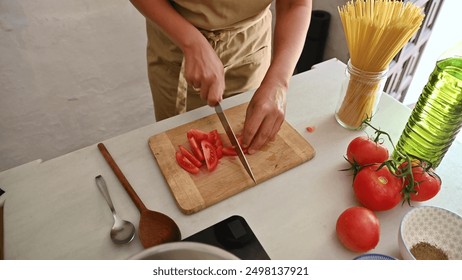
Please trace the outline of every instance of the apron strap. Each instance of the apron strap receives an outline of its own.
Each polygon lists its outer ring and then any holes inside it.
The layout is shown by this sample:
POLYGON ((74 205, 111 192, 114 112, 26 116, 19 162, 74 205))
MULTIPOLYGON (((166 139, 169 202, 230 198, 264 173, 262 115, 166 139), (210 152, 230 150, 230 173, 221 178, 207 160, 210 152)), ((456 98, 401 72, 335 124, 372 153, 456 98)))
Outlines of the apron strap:
POLYGON ((181 114, 186 112, 186 105, 188 88, 188 84, 185 78, 185 59, 183 55, 183 57, 179 74, 176 103, 176 112, 177 114, 181 114))
MULTIPOLYGON (((205 30, 199 28, 199 30, 205 37, 209 42, 216 52, 218 42, 222 40, 227 35, 242 32, 255 24, 261 20, 270 13, 269 7, 261 13, 256 17, 250 20, 242 22, 230 28, 213 31, 209 31, 205 30)), ((187 100, 188 88, 189 86, 185 78, 185 59, 183 55, 179 77, 177 90, 176 109, 176 113, 179 114, 186 112, 187 106, 187 100)), ((219 53, 216 54, 220 57, 219 53)))

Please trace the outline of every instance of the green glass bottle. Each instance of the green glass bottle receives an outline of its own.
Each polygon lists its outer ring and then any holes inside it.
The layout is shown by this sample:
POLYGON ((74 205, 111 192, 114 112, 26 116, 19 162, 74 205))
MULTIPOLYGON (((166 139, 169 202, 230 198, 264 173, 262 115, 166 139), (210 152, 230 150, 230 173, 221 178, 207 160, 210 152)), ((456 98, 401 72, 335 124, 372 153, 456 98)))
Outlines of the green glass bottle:
POLYGON ((396 149, 393 154, 393 158, 397 160, 403 160, 398 151, 407 153, 409 156, 427 161, 435 168, 438 166, 460 130, 462 123, 462 42, 460 42, 437 62, 435 67, 416 104, 397 144, 396 149))

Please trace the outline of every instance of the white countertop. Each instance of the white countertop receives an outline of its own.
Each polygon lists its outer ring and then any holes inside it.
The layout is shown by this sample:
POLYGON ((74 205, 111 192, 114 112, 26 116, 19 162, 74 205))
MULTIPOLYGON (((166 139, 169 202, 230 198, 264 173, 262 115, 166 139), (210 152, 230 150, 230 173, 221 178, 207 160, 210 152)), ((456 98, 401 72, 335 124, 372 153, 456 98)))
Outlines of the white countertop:
MULTIPOLYGON (((318 65, 312 70, 293 76, 289 89, 286 120, 317 150, 315 158, 299 166, 197 213, 187 216, 178 209, 166 183, 148 146, 148 137, 204 116, 214 114, 213 108, 205 107, 103 141, 117 163, 148 209, 159 211, 169 215, 178 225, 184 238, 235 214, 244 217, 270 257, 274 259, 351 259, 358 255, 345 249, 336 238, 335 225, 337 218, 346 208, 358 204, 355 200, 351 186, 352 176, 339 170, 348 166, 343 157, 349 142, 358 135, 363 135, 364 131, 349 131, 338 125, 334 117, 334 111, 338 101, 338 94, 345 65, 334 59, 318 65), (315 126, 315 132, 309 133, 305 130, 309 126, 315 126)), ((109 232, 113 222, 111 212, 95 184, 95 176, 101 174, 105 179, 118 214, 123 218, 132 221, 138 228, 139 212, 100 153, 96 144, 45 162, 39 160, 0 173, 0 185, 8 195, 5 205, 5 259, 125 259, 143 249, 137 235, 134 241, 126 245, 115 245, 110 241, 109 232)), ((427 202, 413 205, 437 205, 462 215, 462 187, 460 183, 462 163, 462 144, 455 141, 437 171, 443 181, 442 190, 435 198, 427 202)), ((381 226, 380 244, 372 251, 400 258, 397 239, 400 220, 410 208, 406 205, 399 205, 391 210, 377 213, 381 226)), ((373 124, 388 132, 396 143, 411 110, 389 96, 383 95, 373 124)), ((248 101, 252 93, 246 93, 223 101, 223 106, 227 108, 248 101)))

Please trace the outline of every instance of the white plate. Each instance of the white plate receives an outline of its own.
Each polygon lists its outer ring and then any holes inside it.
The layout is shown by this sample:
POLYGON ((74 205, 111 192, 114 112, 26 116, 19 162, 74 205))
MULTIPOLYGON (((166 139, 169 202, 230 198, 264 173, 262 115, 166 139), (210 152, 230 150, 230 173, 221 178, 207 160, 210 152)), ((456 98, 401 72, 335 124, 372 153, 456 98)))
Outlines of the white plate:
POLYGON ((238 260, 239 258, 229 252, 218 247, 202 243, 194 242, 181 241, 179 242, 174 242, 162 244, 144 250, 134 255, 129 259, 136 260, 238 260))

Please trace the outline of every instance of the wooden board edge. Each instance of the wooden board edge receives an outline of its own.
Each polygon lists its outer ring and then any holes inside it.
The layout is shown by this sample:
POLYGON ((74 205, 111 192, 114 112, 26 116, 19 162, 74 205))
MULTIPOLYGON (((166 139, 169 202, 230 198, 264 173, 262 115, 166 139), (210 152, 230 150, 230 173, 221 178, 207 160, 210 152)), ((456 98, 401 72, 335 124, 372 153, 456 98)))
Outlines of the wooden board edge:
POLYGON ((175 157, 176 148, 170 144, 170 141, 164 141, 169 139, 166 132, 149 137, 148 144, 158 166, 157 155, 160 153, 171 152, 172 154, 171 161, 169 162, 170 168, 166 170, 161 168, 160 169, 171 193, 172 194, 179 209, 185 214, 193 214, 207 207, 203 198, 199 191, 195 188, 186 188, 183 186, 194 186, 195 184, 189 174, 178 166, 175 157), (176 176, 166 176, 171 170, 176 176), (160 146, 156 143, 166 143, 166 146, 160 146), (179 195, 185 195, 185 199, 180 199, 179 195))

